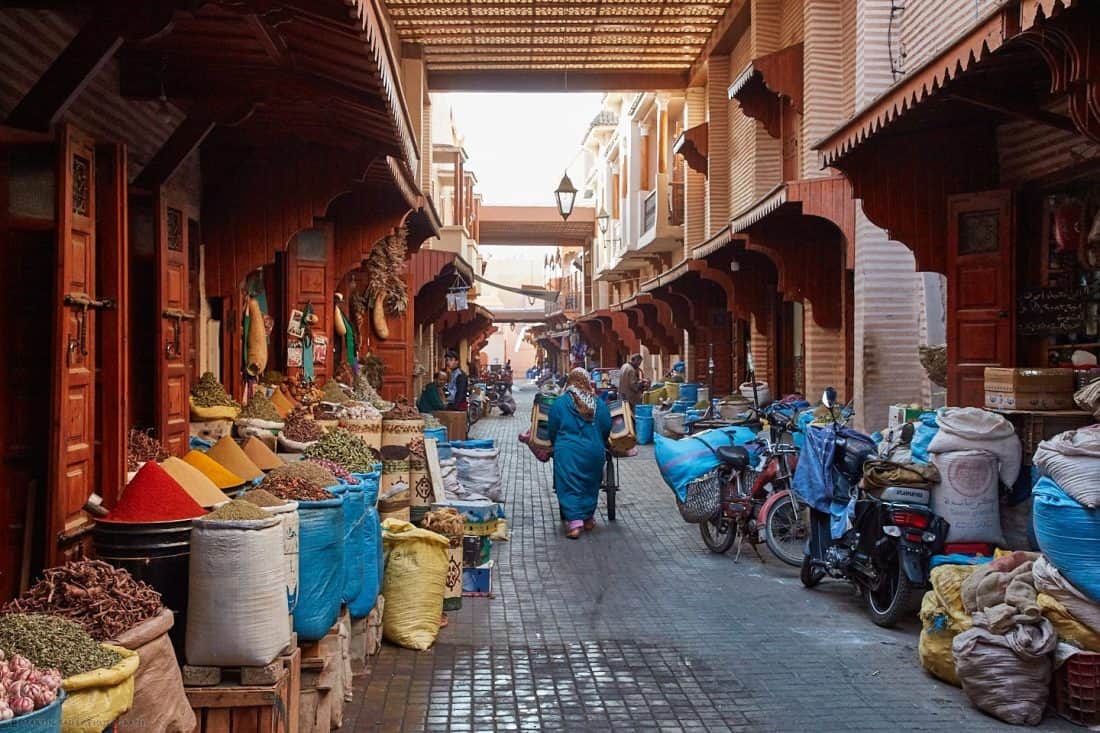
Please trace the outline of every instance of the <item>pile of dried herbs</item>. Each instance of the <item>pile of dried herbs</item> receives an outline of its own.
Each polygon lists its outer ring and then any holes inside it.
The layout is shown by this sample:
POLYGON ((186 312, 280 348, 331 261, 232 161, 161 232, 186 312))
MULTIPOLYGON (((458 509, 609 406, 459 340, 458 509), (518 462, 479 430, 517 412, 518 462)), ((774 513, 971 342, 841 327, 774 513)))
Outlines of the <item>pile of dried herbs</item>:
POLYGON ((218 381, 212 372, 206 372, 201 377, 191 388, 191 399, 196 406, 205 408, 226 406, 240 408, 240 404, 229 395, 218 381))
POLYGON ((95 639, 102 641, 116 638, 123 632, 158 614, 162 609, 161 594, 145 583, 137 580, 127 571, 98 560, 83 560, 45 570, 42 579, 30 588, 19 598, 8 603, 3 609, 3 613, 42 613, 66 618, 78 624, 95 639))
POLYGON ((241 500, 248 502, 260 508, 268 508, 272 507, 283 506, 287 501, 272 494, 264 489, 258 488, 247 492, 241 496, 241 500))
POLYGON ((40 614, 6 613, 0 615, 0 648, 10 655, 21 655, 40 668, 56 668, 66 678, 94 670, 112 667, 120 661, 120 655, 97 642, 79 625, 67 619, 52 615, 40 614))
POLYGON ((323 428, 310 418, 306 408, 296 408, 287 418, 281 434, 290 440, 300 443, 308 443, 319 440, 324 434, 323 428))
POLYGON ((322 466, 310 460, 295 461, 272 471, 268 476, 297 476, 305 478, 318 486, 323 488, 333 486, 338 483, 336 476, 322 466))
POLYGON ((202 517, 196 521, 238 520, 261 520, 270 519, 275 516, 250 502, 243 500, 233 500, 223 505, 209 514, 202 517))
POLYGON ((136 471, 148 461, 160 462, 168 459, 168 454, 158 440, 152 436, 151 431, 144 431, 136 429, 131 429, 128 436, 127 451, 127 470, 136 471))
POLYGON ((336 381, 331 379, 326 381, 322 389, 322 400, 330 403, 342 404, 352 400, 348 395, 339 385, 336 381))
POLYGON ((374 453, 363 440, 346 430, 338 428, 327 433, 318 441, 304 451, 303 456, 308 459, 313 458, 323 458, 339 464, 354 473, 365 473, 371 471, 376 460, 374 453))
POLYGON ((238 415, 239 419, 247 419, 260 420, 270 422, 282 423, 283 419, 274 405, 266 395, 258 391, 251 398, 238 415))
POLYGON ((304 501, 320 501, 335 498, 333 494, 322 488, 306 478, 286 475, 278 476, 268 475, 258 487, 283 500, 304 501))

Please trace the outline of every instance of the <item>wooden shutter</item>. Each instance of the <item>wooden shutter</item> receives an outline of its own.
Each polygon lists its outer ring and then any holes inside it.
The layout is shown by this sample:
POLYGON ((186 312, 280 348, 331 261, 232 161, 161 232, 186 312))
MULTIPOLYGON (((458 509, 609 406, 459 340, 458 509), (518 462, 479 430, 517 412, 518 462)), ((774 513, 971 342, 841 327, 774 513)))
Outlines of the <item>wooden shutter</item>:
POLYGON ((157 323, 155 364, 156 368, 156 417, 157 433, 168 452, 177 456, 185 453, 189 443, 189 401, 190 377, 188 361, 195 325, 195 312, 190 310, 189 257, 188 229, 184 210, 170 205, 162 186, 157 193, 155 209, 156 231, 157 323))
POLYGON ((57 234, 58 240, 54 292, 56 296, 54 315, 55 360, 52 367, 49 479, 47 564, 54 565, 80 555, 80 546, 72 542, 89 522, 81 509, 95 489, 95 334, 96 302, 95 173, 95 153, 93 139, 75 128, 65 125, 59 129, 57 234))

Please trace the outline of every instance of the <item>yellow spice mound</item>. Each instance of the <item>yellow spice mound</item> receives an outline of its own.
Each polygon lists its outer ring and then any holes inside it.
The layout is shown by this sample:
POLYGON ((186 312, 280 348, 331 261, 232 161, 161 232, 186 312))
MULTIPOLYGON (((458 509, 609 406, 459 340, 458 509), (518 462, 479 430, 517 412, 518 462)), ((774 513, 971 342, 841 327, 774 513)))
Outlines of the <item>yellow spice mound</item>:
POLYGON ((213 482, 221 490, 238 487, 245 483, 244 479, 232 472, 204 453, 196 450, 192 450, 183 457, 184 461, 197 469, 213 482))
POLYGON ((172 456, 165 460, 161 465, 165 472, 172 476, 195 501, 205 509, 226 502, 227 497, 212 480, 196 467, 176 457, 172 456))

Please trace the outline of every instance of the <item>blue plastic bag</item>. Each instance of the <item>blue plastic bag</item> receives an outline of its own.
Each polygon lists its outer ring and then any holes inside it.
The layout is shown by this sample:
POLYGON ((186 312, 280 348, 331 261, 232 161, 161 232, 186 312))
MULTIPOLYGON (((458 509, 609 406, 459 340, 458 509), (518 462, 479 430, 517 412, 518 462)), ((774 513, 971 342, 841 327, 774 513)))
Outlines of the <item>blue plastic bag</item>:
POLYGON ((364 530, 363 534, 364 546, 363 550, 364 570, 362 588, 358 596, 348 603, 349 612, 353 619, 363 618, 369 614, 375 605, 381 585, 381 570, 378 556, 381 548, 381 535, 380 518, 376 507, 371 505, 366 508, 363 524, 364 530))
POLYGON ((1033 510, 1035 535, 1041 550, 1048 560, 1082 593, 1095 602, 1100 602, 1100 508, 1090 509, 1082 505, 1067 494, 1049 477, 1042 477, 1033 489, 1033 510))
POLYGON ((364 556, 364 514, 365 510, 364 497, 361 484, 344 484, 327 488, 333 494, 344 497, 342 509, 343 522, 344 582, 342 594, 343 601, 347 603, 356 598, 362 590, 363 578, 365 573, 364 556))
POLYGON ((655 456, 662 478, 682 502, 686 497, 686 488, 688 483, 715 469, 720 463, 714 451, 721 445, 747 445, 757 438, 751 429, 740 425, 710 430, 678 440, 669 439, 659 435, 654 436, 655 442, 655 456))
POLYGON ((344 582, 343 559, 343 499, 338 497, 316 502, 303 501, 299 503, 299 590, 298 603, 293 615, 295 631, 302 641, 317 641, 324 637, 336 621, 342 604, 344 582))
POLYGON ((921 414, 919 421, 916 425, 911 443, 911 450, 913 463, 928 464, 929 460, 928 448, 939 429, 935 412, 926 412, 921 414))

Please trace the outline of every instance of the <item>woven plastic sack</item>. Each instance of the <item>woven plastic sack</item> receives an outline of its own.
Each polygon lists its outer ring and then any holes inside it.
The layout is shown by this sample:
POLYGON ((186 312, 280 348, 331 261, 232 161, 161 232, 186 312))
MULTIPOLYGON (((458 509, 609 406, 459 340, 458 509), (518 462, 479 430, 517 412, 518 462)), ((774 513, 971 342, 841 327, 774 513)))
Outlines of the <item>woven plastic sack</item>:
POLYGON ((1083 429, 1067 431, 1040 443, 1033 456, 1033 463, 1041 475, 1049 477, 1068 495, 1086 507, 1093 508, 1100 506, 1100 426, 1091 426, 1083 429))
POLYGON ((185 693, 181 673, 168 632, 174 624, 174 614, 166 609, 159 614, 122 633, 114 642, 118 645, 136 652, 141 662, 134 678, 133 706, 115 722, 119 733, 158 731, 165 733, 192 733, 196 726, 196 718, 185 693))
POLYGON ((186 657, 189 664, 215 666, 265 666, 275 659, 290 642, 285 570, 282 520, 272 517, 260 520, 198 520, 194 522, 191 537, 186 645, 186 657))
POLYGON ((416 650, 426 650, 434 644, 440 625, 448 566, 449 539, 400 520, 387 519, 382 522, 386 561, 383 594, 386 599, 386 608, 383 617, 383 633, 386 640, 403 647, 416 650))
POLYGON ((299 590, 298 603, 293 615, 294 630, 302 641, 317 641, 323 638, 335 622, 340 612, 344 579, 343 574, 343 541, 342 498, 336 498, 315 502, 299 502, 299 525, 300 529, 299 556, 299 590))
POLYGON ((359 484, 345 486, 329 487, 329 491, 335 495, 345 497, 342 508, 343 526, 343 546, 344 558, 343 562, 344 580, 342 596, 344 602, 348 603, 355 599, 362 591, 365 572, 365 508, 363 492, 359 484))
POLYGON ((1100 509, 1087 509, 1064 492, 1048 477, 1042 477, 1035 486, 1033 492, 1034 527, 1039 546, 1048 561, 1078 590, 1093 602, 1100 602, 1100 509))
POLYGON ((973 706, 1008 723, 1019 725, 1037 725, 1042 719, 1049 693, 1052 670, 1051 654, 1057 645, 1057 638, 1049 621, 1042 619, 1036 624, 1017 624, 1005 635, 997 635, 985 628, 985 614, 980 612, 973 615, 974 626, 955 637, 952 646, 957 672, 964 691, 973 706))
POLYGON ((382 577, 380 561, 381 547, 381 531, 380 520, 377 508, 371 504, 364 513, 364 573, 361 592, 354 600, 348 603, 349 613, 354 620, 368 616, 375 604, 381 588, 382 577))
POLYGON ((947 537, 949 543, 985 543, 1002 546, 1004 541, 1000 520, 998 458, 990 452, 973 450, 965 450, 932 454, 932 462, 940 472, 941 482, 932 495, 932 510, 947 520, 950 526, 947 537))
POLYGON ((1084 387, 1076 391, 1074 395, 1074 400, 1077 406, 1081 409, 1092 413, 1097 420, 1100 420, 1100 380, 1095 380, 1084 387))
POLYGON ((204 407, 195 405, 193 399, 189 397, 191 416, 193 420, 200 421, 225 420, 235 420, 240 412, 240 408, 226 405, 209 407, 204 407))
POLYGON ((1100 632, 1090 628, 1075 618, 1060 601, 1045 593, 1038 593, 1037 602, 1042 611, 1044 617, 1049 620, 1059 639, 1087 651, 1100 652, 1100 632))
POLYGON ((462 448, 455 446, 452 450, 452 454, 456 461, 459 481, 468 491, 483 495, 494 501, 502 501, 501 476, 498 463, 499 450, 495 448, 462 448))
POLYGON ((104 644, 122 657, 113 667, 98 669, 67 678, 61 683, 67 695, 62 705, 62 733, 101 733, 132 707, 134 696, 134 678, 140 663, 137 653, 122 647, 104 644))
POLYGON ((935 677, 956 686, 960 686, 952 652, 952 642, 958 632, 951 630, 948 612, 935 592, 929 590, 923 597, 919 613, 922 624, 918 645, 918 655, 921 666, 929 673, 935 677))
POLYGON ((681 502, 686 500, 687 484, 714 470, 720 463, 715 453, 716 449, 723 445, 744 445, 754 440, 756 436, 753 430, 740 426, 708 430, 677 441, 655 435, 655 457, 662 477, 681 502))

